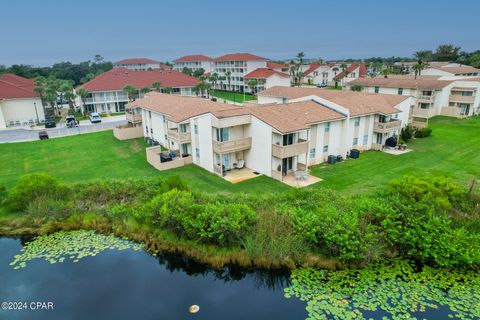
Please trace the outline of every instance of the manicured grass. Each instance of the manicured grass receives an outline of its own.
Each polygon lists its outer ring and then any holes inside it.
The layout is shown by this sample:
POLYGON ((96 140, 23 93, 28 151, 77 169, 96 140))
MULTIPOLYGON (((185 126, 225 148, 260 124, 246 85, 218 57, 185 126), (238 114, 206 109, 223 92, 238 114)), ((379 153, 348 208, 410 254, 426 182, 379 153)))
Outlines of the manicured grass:
POLYGON ((343 90, 342 87, 343 86, 338 85, 337 87, 333 86, 329 86, 325 87, 326 89, 337 90, 343 90))
MULTIPOLYGON (((372 151, 361 153, 360 159, 347 161, 333 165, 322 164, 310 168, 312 173, 324 179, 320 184, 326 187, 350 193, 358 193, 374 189, 383 186, 391 179, 405 175, 440 175, 452 177, 467 185, 474 179, 480 180, 480 117, 471 118, 462 120, 446 117, 435 117, 428 122, 433 131, 431 137, 411 141, 406 145, 414 151, 397 156, 378 151, 372 151)), ((313 187, 319 187, 318 183, 313 187)))
MULTIPOLYGON (((110 130, 95 133, 41 141, 6 144, 0 144, 0 184, 10 189, 22 174, 42 171, 68 183, 110 178, 122 179, 132 177, 136 178, 175 175, 183 177, 194 190, 223 193, 248 193, 281 192, 291 189, 286 185, 270 178, 262 176, 236 184, 232 184, 217 176, 193 165, 161 172, 150 166, 146 160, 144 139, 117 141, 110 130)), ((367 192, 383 186, 391 179, 405 175, 440 175, 451 176, 466 185, 474 178, 480 179, 480 117, 461 120, 447 117, 437 117, 430 120, 430 126, 433 130, 432 137, 410 141, 407 146, 414 151, 396 156, 377 151, 362 152, 360 159, 346 161, 332 165, 323 164, 310 167, 311 173, 325 180, 307 188, 329 188, 348 193, 356 193, 367 192)))
POLYGON ((254 100, 257 98, 256 97, 250 94, 245 93, 245 100, 244 99, 244 94, 239 92, 234 92, 236 93, 224 91, 212 91, 211 96, 231 101, 236 101, 234 102, 242 103, 246 101, 254 100))

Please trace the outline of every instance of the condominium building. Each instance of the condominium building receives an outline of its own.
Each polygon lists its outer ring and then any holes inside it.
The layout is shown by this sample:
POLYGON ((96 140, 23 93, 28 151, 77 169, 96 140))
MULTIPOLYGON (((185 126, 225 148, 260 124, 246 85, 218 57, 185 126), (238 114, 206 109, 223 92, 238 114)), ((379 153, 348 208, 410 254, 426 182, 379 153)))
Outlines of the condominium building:
POLYGON ((232 91, 243 92, 244 90, 248 90, 244 77, 246 75, 259 68, 267 68, 267 59, 259 56, 247 53, 237 53, 235 54, 227 54, 214 59, 213 62, 213 68, 212 72, 217 73, 222 80, 217 83, 217 89, 232 91))
MULTIPOLYGON (((107 72, 101 74, 92 80, 80 86, 75 89, 84 88, 90 93, 84 106, 80 97, 77 97, 76 105, 81 107, 86 112, 96 112, 105 113, 124 112, 126 103, 130 100, 127 94, 123 89, 125 86, 129 85, 139 90, 143 88, 153 89, 153 82, 160 82, 161 90, 168 88, 172 94, 187 95, 192 95, 194 86, 198 83, 197 79, 180 72, 173 70, 165 70, 159 69, 143 71, 134 71, 124 68, 115 68, 107 72)), ((143 93, 138 92, 134 98, 143 97, 143 93)))
POLYGON ((213 59, 207 56, 203 55, 188 55, 174 60, 174 64, 173 69, 181 72, 184 68, 188 68, 194 71, 199 69, 203 69, 205 73, 209 73, 212 71, 213 59))
POLYGON ((304 82, 308 84, 321 85, 333 85, 336 81, 343 85, 355 79, 366 77, 367 73, 367 69, 364 63, 354 63, 348 64, 346 68, 342 68, 342 63, 336 63, 326 64, 318 63, 313 63, 303 67, 302 70, 304 74, 304 82))
POLYGON ((34 91, 35 85, 33 80, 25 78, 12 74, 0 74, 0 129, 4 129, 8 127, 26 125, 30 125, 44 121, 45 119, 44 111, 41 99, 38 94, 34 91))
POLYGON ((129 58, 131 59, 126 59, 118 61, 113 64, 114 68, 126 68, 128 69, 137 71, 142 70, 146 70, 163 69, 167 70, 171 69, 171 67, 167 65, 162 64, 159 62, 151 59, 145 58, 129 58))
POLYGON ((477 94, 480 89, 480 78, 466 77, 445 77, 445 81, 443 77, 427 76, 423 76, 415 78, 407 76, 390 76, 387 78, 381 77, 357 79, 347 84, 347 89, 354 85, 359 85, 363 87, 363 91, 368 92, 410 96, 414 98, 411 110, 410 109, 411 122, 416 126, 423 126, 428 118, 438 115, 442 115, 459 117, 470 116, 479 113, 480 96, 477 94))
POLYGON ((248 84, 250 80, 255 80, 257 84, 255 88, 255 93, 263 91, 268 88, 275 86, 290 86, 291 82, 291 78, 289 74, 277 71, 273 69, 265 68, 258 68, 244 76, 244 80, 246 85, 246 92, 252 93, 252 88, 248 84))
POLYGON ((329 154, 345 157, 350 149, 379 149, 386 139, 397 134, 402 126, 402 110, 408 110, 410 97, 352 92, 342 92, 318 89, 282 87, 273 87, 258 94, 260 104, 241 107, 215 102, 200 98, 169 95, 153 92, 149 93, 142 99, 129 103, 128 108, 140 110, 144 135, 158 142, 162 147, 147 148, 147 160, 158 169, 162 170, 193 163, 228 180, 235 176, 239 169, 247 168, 255 174, 262 174, 284 182, 289 181, 294 173, 299 170, 306 171, 308 166, 326 161, 329 154), (161 148, 166 148, 171 151, 169 161, 162 162, 161 148))
POLYGON ((446 62, 429 62, 427 68, 421 71, 421 74, 425 76, 429 75, 438 76, 463 76, 476 77, 480 76, 480 69, 458 63, 446 62))

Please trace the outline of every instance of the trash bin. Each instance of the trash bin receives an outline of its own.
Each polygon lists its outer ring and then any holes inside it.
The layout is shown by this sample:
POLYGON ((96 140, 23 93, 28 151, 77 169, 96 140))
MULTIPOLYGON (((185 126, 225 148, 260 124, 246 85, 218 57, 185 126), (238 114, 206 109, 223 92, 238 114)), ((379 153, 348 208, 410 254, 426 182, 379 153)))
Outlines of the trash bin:
POLYGON ((337 155, 336 160, 338 162, 344 161, 343 160, 343 159, 342 155, 337 155))

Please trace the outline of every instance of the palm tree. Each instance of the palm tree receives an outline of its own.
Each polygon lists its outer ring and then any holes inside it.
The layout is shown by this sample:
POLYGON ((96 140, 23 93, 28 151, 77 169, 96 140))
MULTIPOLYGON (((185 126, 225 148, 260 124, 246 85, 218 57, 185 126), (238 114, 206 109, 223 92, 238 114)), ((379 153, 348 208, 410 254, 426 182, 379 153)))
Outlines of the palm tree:
POLYGON ((39 95, 42 102, 42 108, 44 112, 44 114, 46 114, 45 110, 46 98, 46 87, 45 89, 46 84, 46 80, 43 76, 39 76, 35 78, 35 83, 34 92, 38 94, 39 95))
POLYGON ((342 72, 343 70, 344 72, 347 67, 347 64, 345 63, 343 63, 339 66, 342 68, 342 72))
POLYGON ((161 82, 157 81, 156 81, 152 83, 152 88, 156 89, 155 90, 155 91, 160 92, 161 90, 161 82))
POLYGON ((304 52, 299 52, 296 57, 298 61, 298 63, 296 71, 296 76, 298 80, 298 85, 299 87, 302 83, 304 74, 301 72, 302 66, 304 62, 304 58, 305 56, 304 52))
POLYGON ((217 73, 212 73, 209 78, 209 80, 212 84, 214 90, 216 88, 216 84, 219 79, 219 77, 217 73))
POLYGON ((379 72, 379 73, 385 77, 383 78, 388 78, 388 76, 391 72, 390 73, 390 69, 391 68, 387 67, 383 69, 379 72))
POLYGON ((252 79, 248 81, 247 84, 251 91, 252 95, 255 95, 256 93, 256 86, 258 85, 258 81, 256 79, 252 79))
POLYGON ((289 72, 292 80, 291 82, 291 86, 295 86, 297 83, 297 75, 298 65, 292 60, 290 63, 289 68, 289 72))
POLYGON ((430 61, 433 55, 431 51, 429 50, 425 50, 423 51, 418 51, 414 53, 414 56, 417 60, 417 64, 413 65, 412 67, 415 73, 415 79, 422 74, 420 72, 428 66, 428 61, 430 61))
POLYGON ((164 93, 170 94, 172 92, 172 88, 170 87, 165 87, 163 90, 164 93))
POLYGON ((228 91, 232 91, 231 88, 231 71, 227 71, 226 73, 225 71, 225 76, 228 83, 228 91))
POLYGON ((132 86, 131 85, 127 85, 123 87, 123 91, 126 93, 127 93, 129 101, 135 101, 135 95, 137 94, 138 90, 132 86))
POLYGON ((87 97, 90 95, 90 92, 87 90, 83 88, 81 88, 77 91, 77 95, 81 98, 82 104, 82 108, 84 116, 85 114, 85 106, 87 97))
POLYGON ((339 71, 339 68, 335 66, 335 67, 332 68, 332 71, 334 71, 334 75, 336 76, 338 71, 339 71))
POLYGON ((138 91, 144 95, 152 90, 148 87, 144 87, 142 88, 138 91))

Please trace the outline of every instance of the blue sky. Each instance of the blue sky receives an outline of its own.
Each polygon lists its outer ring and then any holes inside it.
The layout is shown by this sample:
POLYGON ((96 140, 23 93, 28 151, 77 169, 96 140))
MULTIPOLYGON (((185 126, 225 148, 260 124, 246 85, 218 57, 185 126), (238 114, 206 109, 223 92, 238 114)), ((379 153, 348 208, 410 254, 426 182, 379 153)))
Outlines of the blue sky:
POLYGON ((160 1, 138 0, 134 1, 48 0, 14 0, 1 3, 0 34, 0 65, 19 63, 37 65, 47 65, 61 61, 82 61, 90 59, 97 53, 112 61, 130 57, 146 57, 162 60, 171 60, 182 55, 200 53, 213 56, 235 52, 250 52, 274 59, 289 58, 303 50, 308 58, 338 59, 351 57, 362 58, 374 56, 410 56, 415 50, 432 49, 443 43, 453 43, 467 51, 480 49, 480 28, 478 20, 480 1, 474 0, 445 1, 441 0, 365 0, 321 1, 293 0, 289 1, 255 0, 232 1, 202 0, 160 1))

